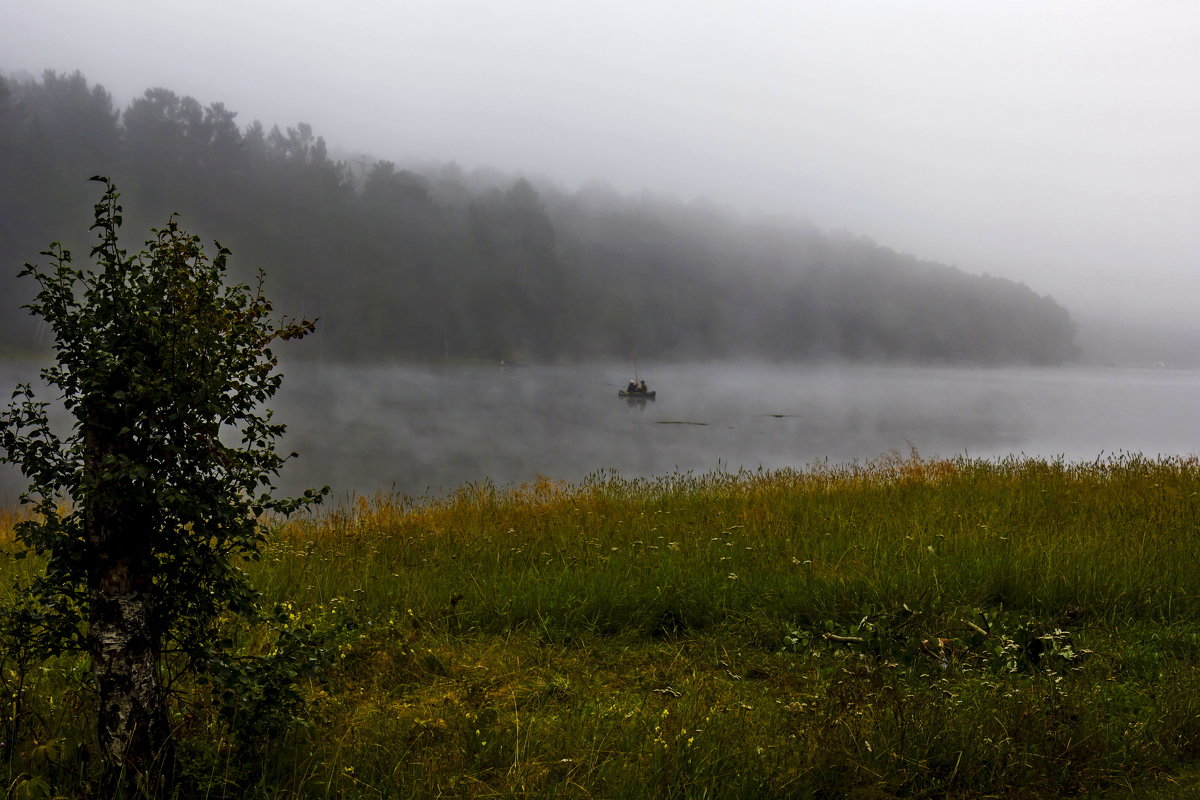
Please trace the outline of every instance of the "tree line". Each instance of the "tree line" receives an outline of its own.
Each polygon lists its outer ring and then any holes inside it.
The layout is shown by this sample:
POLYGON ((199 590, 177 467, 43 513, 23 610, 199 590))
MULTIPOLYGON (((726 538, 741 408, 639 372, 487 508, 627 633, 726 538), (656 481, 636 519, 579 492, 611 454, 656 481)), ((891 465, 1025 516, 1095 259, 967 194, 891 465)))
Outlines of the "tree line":
POLYGON ((110 94, 81 75, 48 71, 39 78, 0 78, 0 258, 9 266, 0 273, 0 349, 35 349, 43 335, 17 306, 28 301, 14 276, 58 231, 77 230, 92 202, 87 177, 105 173, 119 182, 134 230, 159 225, 174 211, 201 237, 213 232, 246 263, 269 272, 279 306, 323 321, 311 353, 336 358, 563 360, 627 357, 633 350, 661 359, 754 356, 770 359, 842 358, 992 363, 1058 363, 1075 358, 1074 325, 1064 307, 1021 284, 918 259, 848 234, 831 233, 798 221, 740 215, 707 203, 624 194, 596 185, 570 190, 543 182, 448 164, 402 166, 385 160, 336 159, 310 125, 268 129, 258 121, 241 126, 234 110, 154 87, 118 111, 110 94))

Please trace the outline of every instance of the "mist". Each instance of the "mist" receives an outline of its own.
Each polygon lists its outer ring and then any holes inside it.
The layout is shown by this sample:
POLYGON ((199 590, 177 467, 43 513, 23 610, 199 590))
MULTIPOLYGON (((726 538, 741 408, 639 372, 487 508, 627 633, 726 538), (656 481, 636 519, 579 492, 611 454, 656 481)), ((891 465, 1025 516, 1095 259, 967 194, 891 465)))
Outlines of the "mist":
POLYGON ((1166 369, 1063 369, 870 366, 842 363, 788 367, 742 361, 681 364, 640 364, 641 375, 658 394, 655 400, 621 399, 616 394, 634 374, 633 364, 612 362, 566 367, 515 367, 442 368, 299 363, 286 365, 287 380, 275 408, 290 428, 285 446, 303 454, 285 470, 283 487, 293 491, 329 482, 337 497, 377 492, 437 497, 468 483, 513 486, 545 478, 575 482, 606 471, 627 478, 799 468, 821 463, 861 465, 889 454, 1002 459, 1016 454, 1049 460, 1094 461, 1136 452, 1151 456, 1193 456, 1200 441, 1200 373, 1166 369))
MULTIPOLYGON (((1049 460, 1095 461, 1139 453, 1149 456, 1193 457, 1200 437, 1200 375, 1196 371, 1075 367, 1050 369, 875 366, 845 363, 786 367, 752 363, 640 364, 640 377, 659 393, 654 401, 620 399, 617 392, 634 373, 633 364, 612 362, 566 367, 432 367, 288 361, 283 387, 271 405, 288 429, 280 450, 301 454, 282 470, 278 488, 291 494, 330 484, 337 502, 359 495, 443 496, 467 484, 510 487, 544 478, 577 483, 599 473, 650 479, 682 474, 805 468, 815 464, 863 464, 888 455, 1001 459, 1016 455, 1049 460)), ((15 467, 0 465, 0 506, 12 506, 24 485, 15 467)), ((0 364, 0 386, 34 378, 34 364, 0 364)), ((68 423, 60 408, 52 421, 63 431, 68 423)))
POLYGON ((928 2, 689 4, 668 2, 622 8, 527 0, 495 6, 459 2, 338 5, 262 2, 147 8, 131 0, 103 5, 53 0, 38 4, 8 3, 0 11, 0 69, 6 72, 79 69, 112 92, 119 108, 153 85, 239 110, 241 123, 312 124, 342 156, 457 163, 555 182, 570 191, 596 179, 626 194, 649 189, 689 201, 699 195, 750 213, 778 214, 865 236, 902 253, 1021 282, 1063 303, 1074 316, 1154 338, 1169 328, 1171 342, 1200 342, 1194 312, 1200 232, 1191 219, 1200 202, 1200 109, 1191 86, 1200 70, 1200 8, 1184 3, 1015 2, 992 6, 928 2))
POLYGON ((832 364, 792 368, 746 363, 675 364, 649 368, 642 375, 659 394, 653 401, 618 399, 617 390, 631 374, 631 365, 613 363, 583 367, 453 370, 297 365, 290 372, 295 385, 280 398, 279 414, 293 423, 288 444, 309 455, 289 467, 288 484, 297 489, 331 474, 339 494, 378 491, 438 495, 466 483, 520 484, 544 477, 575 482, 608 470, 629 478, 718 471, 803 468, 816 463, 863 464, 888 454, 1000 459, 1017 453, 1036 458, 1092 461, 1127 453, 1184 457, 1195 452, 1200 426, 1192 411, 1200 401, 1200 380, 1195 373, 1166 370, 1070 370, 926 368, 832 364))

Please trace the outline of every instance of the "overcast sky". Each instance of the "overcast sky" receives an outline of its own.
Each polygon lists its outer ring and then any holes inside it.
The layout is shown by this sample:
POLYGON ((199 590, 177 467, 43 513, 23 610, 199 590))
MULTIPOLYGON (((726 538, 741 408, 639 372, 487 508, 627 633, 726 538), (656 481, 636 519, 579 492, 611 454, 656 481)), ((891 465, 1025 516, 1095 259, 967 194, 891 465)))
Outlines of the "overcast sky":
POLYGON ((828 228, 846 229, 917 256, 1020 280, 1082 313, 1171 321, 1194 320, 1200 285, 1200 3, 1190 0, 874 0, 668 1, 464 0, 310 2, 306 0, 3 0, 0 4, 0 70, 78 70, 113 93, 119 108, 148 87, 161 86, 236 110, 240 124, 309 122, 334 151, 359 151, 394 160, 444 160, 551 178, 568 190, 597 179, 623 191, 651 190, 688 199, 702 195, 737 207, 799 216, 828 228))

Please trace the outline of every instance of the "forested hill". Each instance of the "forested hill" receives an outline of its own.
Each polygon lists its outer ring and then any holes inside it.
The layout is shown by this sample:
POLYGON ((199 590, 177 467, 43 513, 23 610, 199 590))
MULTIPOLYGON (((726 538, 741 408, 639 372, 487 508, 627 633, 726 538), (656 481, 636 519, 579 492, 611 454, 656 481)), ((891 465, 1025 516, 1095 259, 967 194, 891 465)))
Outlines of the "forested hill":
POLYGON ((258 266, 268 273, 267 290, 281 313, 322 317, 320 332, 305 352, 333 357, 432 359, 496 358, 538 360, 627 357, 633 350, 658 359, 751 355, 774 359, 847 358, 1036 363, 1056 363, 1074 358, 1073 323, 1062 306, 1022 285, 904 256, 854 236, 830 234, 798 222, 747 218, 700 203, 687 204, 589 187, 572 192, 511 177, 465 172, 453 165, 402 169, 389 162, 336 162, 308 125, 267 130, 257 122, 242 127, 231 109, 153 88, 119 111, 106 91, 81 76, 48 72, 39 79, 0 78, 0 354, 46 345, 19 306, 33 291, 32 281, 14 276, 51 241, 62 240, 82 258, 92 242, 87 230, 100 186, 85 179, 96 173, 111 176, 125 196, 125 245, 132 252, 173 212, 181 212, 183 228, 231 248, 238 278, 250 279, 258 266))

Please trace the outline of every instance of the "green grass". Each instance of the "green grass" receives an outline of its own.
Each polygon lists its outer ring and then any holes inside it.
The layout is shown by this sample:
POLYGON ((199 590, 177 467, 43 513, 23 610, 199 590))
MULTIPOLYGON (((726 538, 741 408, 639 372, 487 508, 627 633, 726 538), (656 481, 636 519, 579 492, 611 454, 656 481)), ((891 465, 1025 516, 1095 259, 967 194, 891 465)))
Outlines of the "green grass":
MULTIPOLYGON (((1193 797, 1200 785, 1200 466, 1195 459, 1149 459, 1133 455, 1087 464, 1016 458, 999 462, 923 460, 913 455, 855 467, 627 480, 605 473, 573 486, 544 481, 512 491, 472 485, 441 501, 378 497, 279 527, 250 571, 270 601, 290 603, 292 618, 333 661, 304 685, 309 722, 252 747, 238 747, 196 686, 179 698, 177 716, 187 766, 207 797, 918 798, 1193 797)), ((69 659, 46 665, 16 665, 9 657, 3 681, 9 696, 9 784, 24 774, 69 797, 87 781, 89 691, 83 666, 69 659)), ((5 587, 19 584, 31 561, 8 561, 5 587)), ((272 647, 263 632, 240 631, 248 651, 272 647)))

